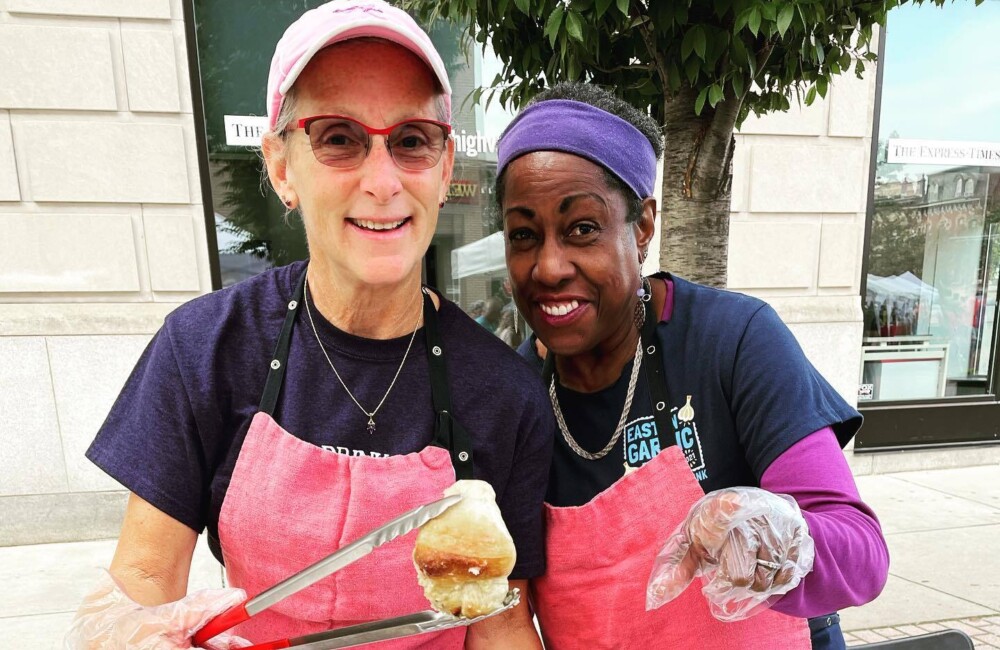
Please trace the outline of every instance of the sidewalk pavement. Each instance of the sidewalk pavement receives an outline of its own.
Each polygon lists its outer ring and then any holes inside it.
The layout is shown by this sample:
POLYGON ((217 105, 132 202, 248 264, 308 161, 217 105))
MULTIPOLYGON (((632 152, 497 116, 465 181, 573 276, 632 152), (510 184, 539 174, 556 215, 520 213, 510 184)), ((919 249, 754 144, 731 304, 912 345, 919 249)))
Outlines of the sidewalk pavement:
MULTIPOLYGON (((883 594, 872 604, 840 612, 850 646, 949 628, 961 629, 974 638, 977 649, 1000 649, 1000 464, 967 468, 917 471, 857 478, 863 498, 872 505, 882 522, 891 552, 890 578, 883 594)), ((60 640, 80 600, 96 579, 98 568, 108 566, 115 547, 115 540, 0 548, 0 636, 0 648, 30 648, 34 650, 60 650, 60 640)), ((192 568, 191 590, 222 586, 222 572, 201 538, 192 568)))

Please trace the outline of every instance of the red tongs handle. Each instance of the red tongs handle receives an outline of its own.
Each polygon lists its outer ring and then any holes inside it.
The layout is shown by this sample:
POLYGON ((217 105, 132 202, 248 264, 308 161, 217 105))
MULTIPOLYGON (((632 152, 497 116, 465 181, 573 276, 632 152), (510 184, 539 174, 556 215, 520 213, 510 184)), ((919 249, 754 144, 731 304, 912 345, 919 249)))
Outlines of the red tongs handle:
POLYGON ((279 650, 292 647, 290 640, 286 639, 275 641, 266 643, 253 645, 244 649, 246 650, 279 650))
POLYGON ((250 616, 246 609, 247 600, 242 603, 237 604, 211 620, 203 627, 195 633, 193 640, 195 647, 201 647, 206 642, 225 631, 230 629, 240 623, 249 620, 250 616))

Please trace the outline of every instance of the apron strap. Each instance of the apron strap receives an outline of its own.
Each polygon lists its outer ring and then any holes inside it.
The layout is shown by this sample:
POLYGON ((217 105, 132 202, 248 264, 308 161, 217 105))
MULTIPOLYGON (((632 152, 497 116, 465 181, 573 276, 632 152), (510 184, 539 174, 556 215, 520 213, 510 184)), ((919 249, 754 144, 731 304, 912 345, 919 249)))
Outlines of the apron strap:
POLYGON ((644 356, 643 370, 649 387, 649 391, 655 422, 660 435, 671 430, 671 421, 669 403, 669 398, 664 370, 662 344, 656 334, 656 329, 659 322, 659 315, 649 313, 652 309, 652 300, 645 304, 647 312, 641 332, 644 356))
MULTIPOLYGON (((273 353, 269 371, 259 405, 259 411, 264 412, 273 417, 277 402, 283 383, 288 357, 291 335, 299 308, 302 302, 306 273, 306 269, 296 284, 290 301, 287 306, 287 312, 273 353)), ((224 567, 225 563, 218 534, 208 530, 207 537, 209 548, 213 554, 224 567)))
POLYGON ((543 361, 542 377, 544 386, 547 392, 555 372, 554 360, 555 356, 551 351, 547 351, 545 359, 543 361))
POLYGON ((443 345, 438 325, 438 315, 428 289, 423 289, 424 326, 433 405, 436 415, 436 427, 434 439, 432 444, 449 450, 458 481, 473 479, 473 470, 471 439, 468 433, 452 415, 452 405, 443 345))
POLYGON ((265 386, 259 406, 259 410, 273 416, 284 378, 288 357, 291 335, 299 308, 302 302, 306 273, 304 270, 295 287, 292 298, 288 304, 287 311, 273 354, 265 386))

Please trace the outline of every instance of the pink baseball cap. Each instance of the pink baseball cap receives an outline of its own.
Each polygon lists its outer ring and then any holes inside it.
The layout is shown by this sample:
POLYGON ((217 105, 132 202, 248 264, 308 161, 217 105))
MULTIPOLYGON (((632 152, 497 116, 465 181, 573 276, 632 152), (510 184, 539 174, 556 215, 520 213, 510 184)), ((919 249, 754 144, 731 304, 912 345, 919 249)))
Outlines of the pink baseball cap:
POLYGON ((307 64, 318 51, 335 43, 362 37, 376 37, 395 43, 411 51, 427 64, 443 88, 445 101, 445 121, 451 121, 451 88, 444 63, 428 35, 408 14, 382 0, 333 0, 305 13, 289 26, 276 46, 270 69, 267 87, 267 111, 270 130, 274 127, 285 96, 307 64))

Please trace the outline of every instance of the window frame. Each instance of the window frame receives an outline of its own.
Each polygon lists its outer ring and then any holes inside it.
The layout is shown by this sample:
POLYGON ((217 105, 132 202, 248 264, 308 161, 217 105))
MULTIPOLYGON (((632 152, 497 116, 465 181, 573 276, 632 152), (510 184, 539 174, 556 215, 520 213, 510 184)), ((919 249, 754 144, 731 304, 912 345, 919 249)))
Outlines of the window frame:
MULTIPOLYGON (((894 450, 983 445, 1000 441, 1000 402, 996 389, 1000 380, 999 350, 1000 319, 995 319, 993 331, 994 348, 991 358, 991 369, 987 376, 987 385, 985 394, 867 404, 859 403, 858 407, 865 419, 864 425, 855 439, 854 450, 859 453, 894 450)), ((879 149, 879 132, 883 90, 886 35, 890 26, 880 29, 870 158, 865 229, 859 299, 863 301, 866 294, 872 231, 875 208, 875 182, 879 149)))
POLYGON ((222 289, 220 258, 216 229, 214 204, 212 195, 207 134, 202 89, 202 84, 196 27, 194 0, 182 0, 182 4, 191 97, 201 196, 205 222, 205 231, 211 280, 213 291, 222 289))

